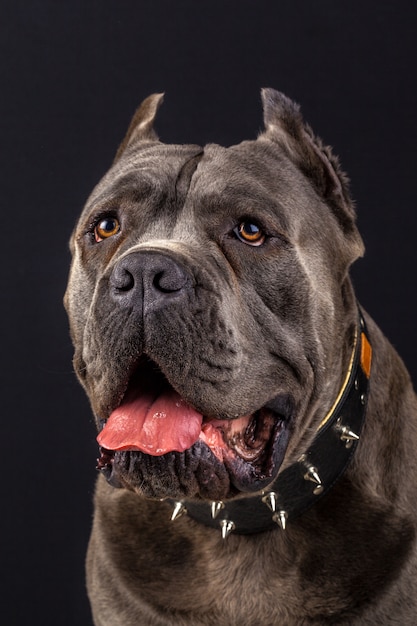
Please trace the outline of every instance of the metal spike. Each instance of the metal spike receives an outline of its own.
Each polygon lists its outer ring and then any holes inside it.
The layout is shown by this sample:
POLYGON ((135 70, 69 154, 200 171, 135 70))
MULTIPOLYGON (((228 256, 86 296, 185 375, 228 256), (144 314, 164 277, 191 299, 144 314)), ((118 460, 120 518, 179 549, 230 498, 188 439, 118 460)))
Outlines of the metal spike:
POLYGON ((317 468, 311 464, 307 461, 305 456, 303 455, 300 460, 305 464, 306 471, 303 477, 304 479, 312 482, 316 485, 313 491, 313 495, 318 495, 322 493, 324 488, 320 477, 317 468))
POLYGON ((304 475, 304 479, 312 482, 316 484, 317 485, 321 485, 322 483, 321 479, 316 468, 310 464, 306 469, 307 469, 306 473, 304 475))
POLYGON ((353 445, 354 441, 358 441, 360 437, 357 434, 350 430, 348 426, 344 426, 341 430, 340 439, 345 442, 345 447, 348 449, 353 445))
POLYGON ((288 516, 287 512, 283 510, 281 510, 277 512, 272 516, 273 521, 278 524, 281 528, 281 529, 285 531, 286 529, 286 521, 287 523, 288 516))
POLYGON ((351 428, 347 425, 343 425, 340 417, 336 423, 335 429, 339 432, 341 441, 345 442, 345 447, 348 449, 353 445, 354 441, 358 441, 361 437, 349 429, 351 428))
POLYGON ((182 502, 179 501, 174 504, 174 508, 171 517, 171 521, 174 521, 179 518, 187 512, 186 508, 182 502))
POLYGON ((220 521, 220 523, 222 538, 225 539, 228 537, 235 528, 235 525, 233 521, 225 519, 224 519, 220 521))
POLYGON ((266 494, 266 495, 262 497, 262 502, 267 505, 272 512, 275 513, 277 509, 277 495, 275 492, 271 491, 266 494))
POLYGON ((212 519, 216 519, 216 518, 221 510, 225 507, 224 503, 221 501, 215 501, 211 502, 211 511, 212 519))

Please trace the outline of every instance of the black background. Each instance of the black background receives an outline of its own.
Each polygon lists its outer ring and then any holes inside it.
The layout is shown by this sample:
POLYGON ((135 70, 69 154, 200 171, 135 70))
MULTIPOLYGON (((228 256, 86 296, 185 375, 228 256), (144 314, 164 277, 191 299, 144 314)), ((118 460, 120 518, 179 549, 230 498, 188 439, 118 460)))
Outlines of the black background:
POLYGON ((401 353, 413 376, 417 378, 415 276, 417 101, 415 61, 417 49, 415 1, 344 0, 200 0, 2 0, 0 12, 0 59, 2 315, 1 520, 2 569, 1 622, 16 625, 87 626, 91 623, 84 588, 84 556, 89 533, 96 452, 95 435, 87 401, 71 370, 71 348, 62 301, 69 261, 67 243, 73 223, 91 189, 109 165, 137 104, 151 92, 166 91, 166 100, 156 123, 161 139, 168 142, 216 142, 228 144, 255 137, 262 125, 259 91, 264 85, 280 89, 302 104, 303 113, 318 134, 334 146, 350 176, 367 253, 352 272, 359 297, 401 353))

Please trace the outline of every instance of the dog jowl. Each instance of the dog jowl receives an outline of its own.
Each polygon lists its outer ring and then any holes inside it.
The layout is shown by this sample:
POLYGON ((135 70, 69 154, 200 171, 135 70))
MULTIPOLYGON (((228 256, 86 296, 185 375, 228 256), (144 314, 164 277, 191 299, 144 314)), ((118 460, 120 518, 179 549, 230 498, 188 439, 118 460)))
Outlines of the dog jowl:
POLYGON ((304 122, 296 104, 276 91, 262 91, 265 131, 255 140, 230 147, 162 144, 154 131, 154 120, 163 97, 152 95, 139 108, 109 172, 92 192, 72 237, 73 261, 65 300, 70 322, 76 372, 90 399, 97 426, 100 451, 95 517, 88 558, 88 583, 95 624, 391 624, 414 624, 417 617, 415 556, 417 411, 412 385, 399 357, 356 301, 348 273, 350 265, 364 252, 347 183, 337 160, 304 122))

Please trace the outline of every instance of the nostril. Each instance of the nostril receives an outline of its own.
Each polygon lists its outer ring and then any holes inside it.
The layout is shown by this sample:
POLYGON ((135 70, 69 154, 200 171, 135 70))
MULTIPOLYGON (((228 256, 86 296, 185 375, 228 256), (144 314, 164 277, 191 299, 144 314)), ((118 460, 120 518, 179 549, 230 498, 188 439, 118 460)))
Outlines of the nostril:
POLYGON ((166 255, 147 252, 139 252, 130 254, 118 261, 112 271, 110 278, 110 294, 119 307, 148 310, 166 306, 171 302, 187 296, 193 288, 193 280, 192 276, 183 265, 166 255))
POLYGON ((172 288, 170 288, 166 286, 164 286, 164 282, 167 283, 164 280, 164 272, 159 272, 154 276, 153 283, 152 283, 154 288, 163 293, 168 293, 172 291, 172 288))
POLYGON ((155 273, 152 283, 154 288, 161 293, 174 293, 182 290, 186 285, 188 281, 188 276, 183 270, 176 265, 173 265, 160 271, 155 273))
POLYGON ((124 268, 119 268, 113 273, 111 282, 113 287, 117 291, 125 292, 134 288, 135 282, 134 276, 129 271, 124 268))

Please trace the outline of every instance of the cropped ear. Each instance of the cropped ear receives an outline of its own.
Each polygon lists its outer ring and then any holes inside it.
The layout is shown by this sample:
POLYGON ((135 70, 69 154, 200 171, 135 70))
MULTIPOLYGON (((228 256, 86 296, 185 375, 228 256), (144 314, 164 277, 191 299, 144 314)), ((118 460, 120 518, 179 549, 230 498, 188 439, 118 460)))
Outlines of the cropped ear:
POLYGON ((132 119, 125 137, 119 147, 115 157, 114 162, 118 160, 127 147, 137 142, 144 141, 158 141, 158 137, 153 128, 153 124, 158 110, 163 101, 164 93, 154 94, 149 96, 144 100, 136 111, 132 119))
POLYGON ((287 155, 312 183, 321 197, 329 204, 338 220, 345 234, 349 235, 357 255, 363 255, 363 244, 355 224, 355 213, 354 204, 350 196, 348 179, 340 167, 338 158, 332 154, 330 146, 325 146, 321 140, 313 134, 312 130, 303 120, 299 106, 283 94, 272 89, 263 89, 261 93, 263 103, 265 132, 263 136, 280 145, 287 155))

